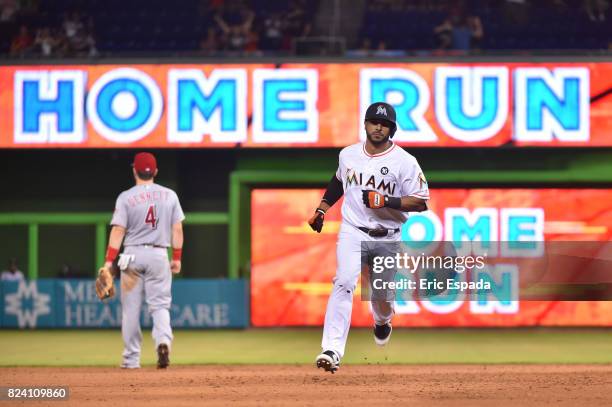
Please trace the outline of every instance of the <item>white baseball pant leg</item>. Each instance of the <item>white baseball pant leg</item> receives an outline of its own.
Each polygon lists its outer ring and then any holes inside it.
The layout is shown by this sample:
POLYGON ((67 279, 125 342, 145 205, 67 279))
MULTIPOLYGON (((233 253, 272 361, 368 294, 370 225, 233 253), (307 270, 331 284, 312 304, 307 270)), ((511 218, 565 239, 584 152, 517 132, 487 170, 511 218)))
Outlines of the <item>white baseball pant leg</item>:
MULTIPOLYGON (((361 258, 362 254, 361 241, 385 241, 381 239, 372 238, 353 226, 342 223, 338 237, 337 248, 337 270, 333 282, 333 287, 328 302, 325 316, 322 343, 322 350, 331 350, 343 357, 351 321, 354 292, 361 272, 361 258)), ((394 312, 394 302, 381 301, 372 303, 372 310, 375 322, 379 324, 390 322, 394 312)))

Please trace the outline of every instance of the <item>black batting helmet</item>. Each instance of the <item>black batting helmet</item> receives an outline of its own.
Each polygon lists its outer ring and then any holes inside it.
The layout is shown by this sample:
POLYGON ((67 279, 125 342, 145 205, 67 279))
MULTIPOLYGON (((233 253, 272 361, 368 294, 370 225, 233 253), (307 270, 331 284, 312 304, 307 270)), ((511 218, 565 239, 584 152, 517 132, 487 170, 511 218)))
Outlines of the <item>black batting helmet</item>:
POLYGON ((394 108, 390 104, 383 102, 376 102, 371 104, 366 111, 365 120, 382 120, 388 122, 390 125, 390 137, 392 138, 397 130, 396 117, 396 113, 394 108))

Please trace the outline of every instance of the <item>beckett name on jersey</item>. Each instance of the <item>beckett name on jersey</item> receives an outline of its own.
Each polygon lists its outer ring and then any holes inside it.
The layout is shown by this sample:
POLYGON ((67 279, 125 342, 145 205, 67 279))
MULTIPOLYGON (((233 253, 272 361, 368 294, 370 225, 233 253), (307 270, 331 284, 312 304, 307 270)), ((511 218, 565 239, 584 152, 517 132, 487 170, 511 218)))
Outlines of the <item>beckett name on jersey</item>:
POLYGON ((141 204, 145 204, 153 202, 164 201, 168 201, 170 193, 169 191, 151 191, 149 192, 143 192, 129 196, 127 199, 128 205, 131 207, 141 204))

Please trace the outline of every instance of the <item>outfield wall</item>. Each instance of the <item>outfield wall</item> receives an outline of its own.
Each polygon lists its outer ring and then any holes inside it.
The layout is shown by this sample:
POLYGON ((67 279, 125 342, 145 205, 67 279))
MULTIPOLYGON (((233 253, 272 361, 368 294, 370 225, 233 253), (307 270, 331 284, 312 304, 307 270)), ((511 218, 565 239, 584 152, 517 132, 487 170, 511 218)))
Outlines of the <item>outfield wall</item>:
MULTIPOLYGON (((186 226, 186 235, 182 278, 250 278, 252 270, 251 191, 257 188, 322 188, 336 169, 339 149, 364 137, 359 131, 362 110, 370 98, 383 95, 399 105, 401 131, 395 139, 419 160, 431 188, 612 188, 612 143, 609 82, 610 61, 598 57, 515 60, 489 59, 409 61, 371 61, 366 64, 343 61, 235 61, 231 64, 220 64, 216 61, 185 63, 173 61, 101 61, 97 64, 0 65, 0 190, 0 211, 8 216, 14 212, 111 212, 117 194, 132 185, 130 164, 135 151, 146 149, 156 153, 160 169, 159 182, 176 190, 186 212, 226 212, 230 218, 227 225, 186 226), (151 133, 121 126, 134 118, 113 115, 113 109, 132 105, 137 113, 148 110, 136 103, 159 91, 163 108, 150 110, 153 120, 141 114, 142 124, 153 123, 151 133), (170 73, 184 75, 182 92, 169 86, 170 73), (270 135, 263 119, 276 117, 265 112, 280 113, 270 125, 286 130, 270 135), (115 76, 124 67, 141 71, 131 78, 115 76), (177 113, 174 137, 168 132, 172 110, 177 113), (297 104, 286 104, 277 96, 289 92, 297 104), (178 100, 194 101, 194 110, 181 109, 178 100), (131 95, 121 95, 121 85, 130 82, 131 95), (481 97, 482 106, 466 97, 469 92, 481 97), (122 138, 108 130, 113 126, 126 131, 122 138), (254 92, 257 84, 272 89, 265 94, 254 92), (301 78, 284 75, 292 70, 305 75, 301 78), (147 76, 154 78, 142 87, 137 83, 147 76), (254 95, 264 94, 266 99, 257 104, 254 95), (319 130, 315 141, 312 129, 316 122, 319 130), (408 104, 399 102, 398 95, 407 96, 408 104), (313 111, 312 96, 319 98, 313 111), (105 98, 104 85, 110 85, 105 98)), ((39 278, 56 277, 63 263, 75 266, 83 277, 95 275, 96 228, 84 225, 42 225, 39 231, 39 278)), ((22 271, 29 272, 28 225, 0 226, 0 270, 8 258, 17 256, 22 271)), ((300 202, 309 208, 317 202, 300 202)), ((580 207, 567 213, 583 213, 580 207)))

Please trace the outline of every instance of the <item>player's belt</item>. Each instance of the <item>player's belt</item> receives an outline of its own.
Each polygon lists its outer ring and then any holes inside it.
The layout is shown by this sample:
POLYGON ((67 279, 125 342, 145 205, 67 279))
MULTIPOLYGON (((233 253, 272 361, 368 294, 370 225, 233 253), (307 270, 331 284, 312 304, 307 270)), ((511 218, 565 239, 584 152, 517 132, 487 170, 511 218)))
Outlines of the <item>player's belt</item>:
POLYGON ((386 237, 390 235, 392 235, 399 232, 400 230, 399 228, 391 229, 381 228, 375 229, 371 229, 363 227, 358 227, 358 229, 372 237, 386 237))
POLYGON ((148 248, 167 248, 166 246, 151 244, 138 244, 133 246, 136 246, 148 248))

